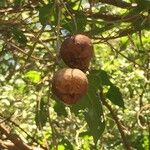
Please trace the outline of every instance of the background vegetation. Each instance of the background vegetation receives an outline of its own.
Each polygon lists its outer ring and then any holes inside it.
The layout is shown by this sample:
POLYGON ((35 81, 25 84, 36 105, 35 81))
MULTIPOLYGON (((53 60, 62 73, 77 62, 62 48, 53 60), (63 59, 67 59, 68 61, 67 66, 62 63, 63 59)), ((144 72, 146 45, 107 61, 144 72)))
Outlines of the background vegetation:
POLYGON ((131 150, 149 150, 150 128, 150 106, 149 102, 150 94, 150 86, 149 82, 150 74, 149 70, 150 62, 150 0, 69 0, 0 0, 0 149, 6 149, 25 150, 37 148, 39 149, 52 150, 74 150, 92 150, 96 149, 105 150, 131 150), (77 34, 78 32, 89 36, 93 42, 95 54, 89 70, 87 74, 89 81, 89 87, 87 95, 78 103, 72 106, 66 106, 54 97, 51 90, 51 80, 54 72, 66 66, 59 57, 59 50, 61 42, 69 35, 77 34))

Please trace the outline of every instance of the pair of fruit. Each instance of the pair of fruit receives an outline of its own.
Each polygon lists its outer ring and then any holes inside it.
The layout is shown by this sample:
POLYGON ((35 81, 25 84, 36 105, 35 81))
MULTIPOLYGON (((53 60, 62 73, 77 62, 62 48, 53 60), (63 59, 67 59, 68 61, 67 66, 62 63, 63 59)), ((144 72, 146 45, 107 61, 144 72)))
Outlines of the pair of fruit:
POLYGON ((84 96, 87 91, 88 85, 88 80, 84 72, 86 72, 88 69, 91 59, 93 55, 93 48, 92 44, 91 39, 84 35, 78 34, 73 36, 72 36, 65 39, 61 46, 60 51, 60 55, 66 65, 67 65, 71 68, 65 68, 58 71, 54 74, 52 81, 52 89, 54 94, 63 102, 70 105, 71 104, 73 104, 77 102, 84 96))

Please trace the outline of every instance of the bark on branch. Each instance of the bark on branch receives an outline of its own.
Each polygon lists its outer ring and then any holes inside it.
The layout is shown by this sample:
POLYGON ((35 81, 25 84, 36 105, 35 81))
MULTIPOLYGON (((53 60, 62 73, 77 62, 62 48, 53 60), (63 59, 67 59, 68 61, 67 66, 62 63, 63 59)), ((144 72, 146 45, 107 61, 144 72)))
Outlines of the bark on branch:
POLYGON ((130 16, 131 17, 127 16, 116 15, 114 14, 115 15, 103 13, 98 12, 100 13, 87 14, 87 17, 93 17, 95 19, 101 19, 109 22, 113 21, 112 22, 118 21, 125 22, 133 22, 133 20, 137 20, 136 21, 140 19, 141 20, 142 18, 142 20, 146 19, 146 16, 142 15, 142 14, 130 16))
POLYGON ((5 12, 10 13, 16 13, 24 11, 29 11, 34 10, 34 7, 33 7, 29 5, 25 5, 27 6, 19 7, 0 7, 0 14, 7 13, 5 12))
POLYGON ((16 145, 11 142, 7 141, 1 141, 0 139, 0 149, 4 149, 13 150, 19 150, 17 146, 14 146, 16 145))
POLYGON ((122 8, 127 8, 127 9, 133 6, 132 5, 131 3, 124 2, 126 1, 118 0, 99 0, 99 2, 103 3, 108 4, 122 8))
POLYGON ((0 132, 5 135, 6 135, 6 136, 18 149, 23 150, 32 150, 32 148, 26 144, 15 134, 13 134, 6 129, 6 127, 3 127, 5 126, 0 124, 0 132))

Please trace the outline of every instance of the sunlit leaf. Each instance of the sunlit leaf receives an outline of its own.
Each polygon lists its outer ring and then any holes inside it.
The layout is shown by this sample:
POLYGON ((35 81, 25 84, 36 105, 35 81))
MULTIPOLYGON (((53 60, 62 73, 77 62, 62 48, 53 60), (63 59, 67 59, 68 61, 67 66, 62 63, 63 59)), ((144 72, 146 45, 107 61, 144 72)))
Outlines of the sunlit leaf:
POLYGON ((65 150, 65 147, 62 145, 58 145, 57 149, 60 150, 65 150))
POLYGON ((25 74, 25 77, 29 79, 30 81, 34 83, 38 83, 40 81, 41 77, 41 73, 33 70, 30 71, 25 74))

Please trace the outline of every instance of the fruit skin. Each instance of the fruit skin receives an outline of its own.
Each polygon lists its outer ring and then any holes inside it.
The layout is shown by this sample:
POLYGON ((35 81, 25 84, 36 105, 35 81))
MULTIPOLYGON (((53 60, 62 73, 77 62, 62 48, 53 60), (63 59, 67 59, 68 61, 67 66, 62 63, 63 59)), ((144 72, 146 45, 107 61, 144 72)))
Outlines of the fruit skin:
POLYGON ((87 92, 88 84, 88 80, 86 76, 81 70, 77 69, 68 68, 64 68, 56 72, 53 77, 52 82, 52 90, 55 95, 63 102, 66 104, 70 104, 68 105, 74 104, 80 100, 85 94, 87 92))
POLYGON ((92 56, 93 58, 93 46, 90 38, 86 36, 81 34, 77 34, 77 35, 72 36, 65 39, 61 46, 60 51, 60 55, 63 60, 65 63, 67 65, 72 68, 77 68, 85 72, 86 70, 87 72, 92 56))

